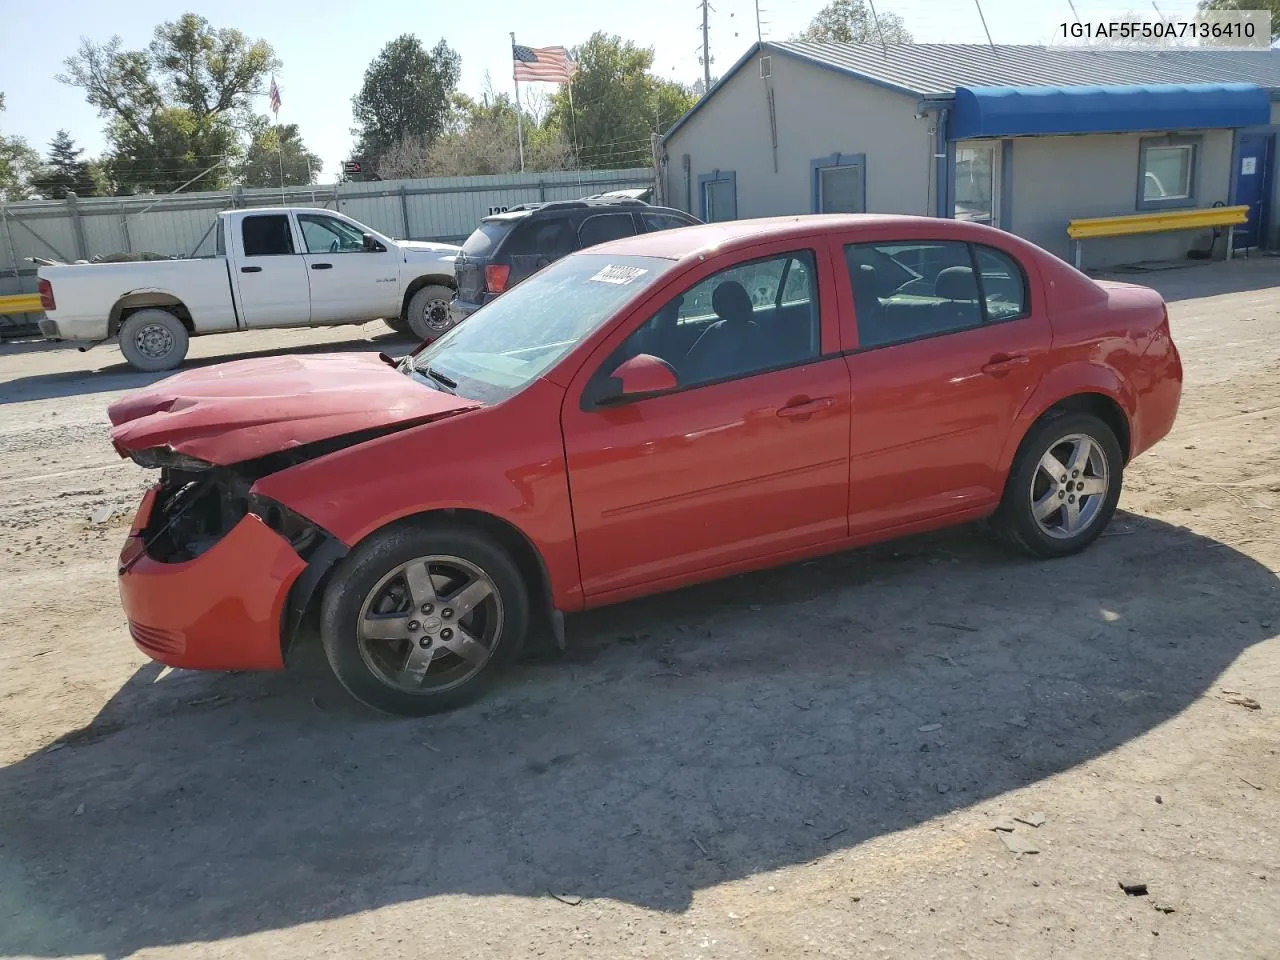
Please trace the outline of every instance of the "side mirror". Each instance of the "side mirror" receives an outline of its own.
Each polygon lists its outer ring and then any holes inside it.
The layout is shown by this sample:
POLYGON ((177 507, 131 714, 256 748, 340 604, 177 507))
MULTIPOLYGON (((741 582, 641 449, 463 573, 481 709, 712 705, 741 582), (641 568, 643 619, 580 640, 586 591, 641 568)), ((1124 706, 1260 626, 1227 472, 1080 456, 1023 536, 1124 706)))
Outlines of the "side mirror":
POLYGON ((600 399, 607 404, 643 398, 669 392, 678 388, 679 382, 671 366, 663 360, 650 354, 639 354, 622 363, 610 373, 610 378, 621 386, 600 399))
POLYGON ((370 234, 367 233, 362 235, 363 250, 366 252, 376 252, 380 250, 381 246, 375 238, 370 234))

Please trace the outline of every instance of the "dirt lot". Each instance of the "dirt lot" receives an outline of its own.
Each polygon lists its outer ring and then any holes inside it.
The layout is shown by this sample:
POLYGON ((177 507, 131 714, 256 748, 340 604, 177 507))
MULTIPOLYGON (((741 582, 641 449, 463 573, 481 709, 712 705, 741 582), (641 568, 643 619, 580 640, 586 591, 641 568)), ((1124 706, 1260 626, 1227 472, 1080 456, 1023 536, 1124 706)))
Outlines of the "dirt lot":
MULTIPOLYGON (((1142 275, 1168 297, 1188 382, 1176 433, 1130 468, 1122 509, 1105 538, 1083 556, 1046 565, 1010 557, 970 528, 755 575, 570 619, 566 660, 518 667, 495 697, 448 717, 408 722, 374 716, 346 698, 315 655, 283 675, 203 675, 159 670, 132 648, 118 607, 113 561, 146 475, 115 457, 106 440, 106 403, 149 378, 126 371, 114 347, 86 353, 13 344, 0 352, 0 955, 45 957, 903 957, 1280 958, 1280 298, 1280 261, 1256 260, 1142 275), (1148 896, 1126 896, 1120 881, 1147 883, 1148 896)), ((373 324, 364 330, 272 333, 196 341, 196 363, 240 351, 404 348, 373 324)))

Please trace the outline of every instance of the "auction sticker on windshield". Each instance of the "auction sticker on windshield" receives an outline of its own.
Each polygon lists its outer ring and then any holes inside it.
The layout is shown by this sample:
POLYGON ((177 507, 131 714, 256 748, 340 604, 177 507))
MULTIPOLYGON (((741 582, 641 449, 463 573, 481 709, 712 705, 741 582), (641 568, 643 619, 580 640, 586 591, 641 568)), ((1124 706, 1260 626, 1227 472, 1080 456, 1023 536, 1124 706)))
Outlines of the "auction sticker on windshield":
POLYGON ((649 271, 647 269, 629 266, 617 265, 607 265, 589 279, 596 282, 624 285, 629 284, 649 271))

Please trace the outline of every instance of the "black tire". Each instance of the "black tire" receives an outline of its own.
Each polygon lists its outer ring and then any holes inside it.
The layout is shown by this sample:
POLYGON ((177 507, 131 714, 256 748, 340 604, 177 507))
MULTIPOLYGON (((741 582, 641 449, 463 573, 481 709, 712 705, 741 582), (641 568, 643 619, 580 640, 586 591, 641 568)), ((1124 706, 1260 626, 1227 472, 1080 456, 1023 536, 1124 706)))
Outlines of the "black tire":
POLYGON ((168 311, 156 308, 138 310, 127 318, 118 330, 118 341, 122 353, 131 366, 143 372, 157 372, 176 368, 183 362, 189 346, 189 334, 179 318, 168 311))
MULTIPOLYGON (((439 523, 405 524, 374 534, 357 546, 339 566, 324 594, 321 611, 321 641, 331 668, 343 686, 357 699, 376 710, 399 716, 421 716, 455 709, 480 697, 492 684, 503 667, 520 655, 529 623, 528 590, 518 568, 504 549, 488 536, 462 525, 439 523), (433 665, 442 665, 436 677, 447 681, 449 665, 456 661, 455 671, 475 670, 450 685, 430 686, 420 677, 420 687, 411 691, 388 674, 395 671, 394 660, 403 654, 405 665, 414 654, 414 640, 360 640, 360 624, 367 617, 418 617, 418 606, 409 603, 409 580, 394 580, 395 570, 423 557, 450 558, 482 572, 498 606, 485 606, 452 621, 460 634, 465 622, 467 631, 494 630, 487 659, 476 668, 446 647, 443 637, 450 624, 442 621, 451 593, 441 592, 434 608, 410 625, 423 632, 417 644, 433 650, 425 676, 430 678, 433 665), (397 590, 405 591, 405 604, 388 615, 366 607, 367 603, 395 604, 397 590), (380 586, 388 576, 394 576, 389 586, 380 586)), ((447 563, 432 567, 433 579, 442 580, 450 567, 447 563)))
POLYGON ((454 296, 454 291, 447 286, 439 285, 427 285, 416 291, 409 301, 404 319, 414 336, 421 340, 437 339, 453 325, 448 307, 454 296))
POLYGON ((384 322, 396 333, 408 336, 412 336, 413 332, 408 323, 405 319, 401 317, 395 318, 385 318, 384 322))
POLYGON ((1100 419, 1089 414, 1064 412, 1048 414, 1035 424, 1024 439, 1014 460, 1000 505, 992 520, 992 526, 1003 541, 1015 549, 1038 558, 1055 558, 1074 554, 1084 549, 1100 536, 1114 515, 1121 493, 1123 481, 1123 453, 1112 429, 1100 419), (1041 473, 1041 461, 1048 454, 1055 454, 1055 461, 1062 462, 1061 453, 1076 446, 1075 441, 1067 442, 1072 437, 1087 437, 1101 459, 1074 476, 1069 468, 1063 475, 1067 485, 1056 483, 1063 477, 1049 479, 1047 470, 1041 473), (1049 514, 1044 524, 1037 519, 1033 503, 1037 495, 1048 508, 1056 496, 1064 511, 1070 497, 1079 496, 1077 513, 1090 509, 1088 521, 1077 531, 1071 532, 1064 513, 1049 514), (1090 489, 1096 489, 1098 466, 1105 465, 1105 493, 1077 495, 1075 485, 1088 480, 1090 489), (1056 527, 1056 535, 1047 532, 1046 526, 1056 527))

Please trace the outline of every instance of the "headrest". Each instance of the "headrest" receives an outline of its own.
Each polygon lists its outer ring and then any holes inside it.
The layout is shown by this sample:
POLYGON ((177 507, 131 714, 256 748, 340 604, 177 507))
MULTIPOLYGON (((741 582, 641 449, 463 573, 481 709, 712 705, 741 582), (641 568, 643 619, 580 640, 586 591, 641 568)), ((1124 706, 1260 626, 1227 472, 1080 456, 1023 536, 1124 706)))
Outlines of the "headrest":
POLYGON ((978 300, 977 284, 971 267, 953 266, 940 271, 935 280, 935 295, 940 298, 952 300, 978 300))
POLYGON ((728 280, 720 283, 713 292, 712 305, 715 312, 720 318, 728 320, 746 321, 752 319, 753 307, 751 299, 745 288, 737 281, 728 280))
POLYGON ((885 280, 881 278, 874 267, 869 264, 858 264, 856 274, 853 278, 855 295, 860 298, 865 296, 884 297, 890 292, 882 288, 887 285, 885 280))

